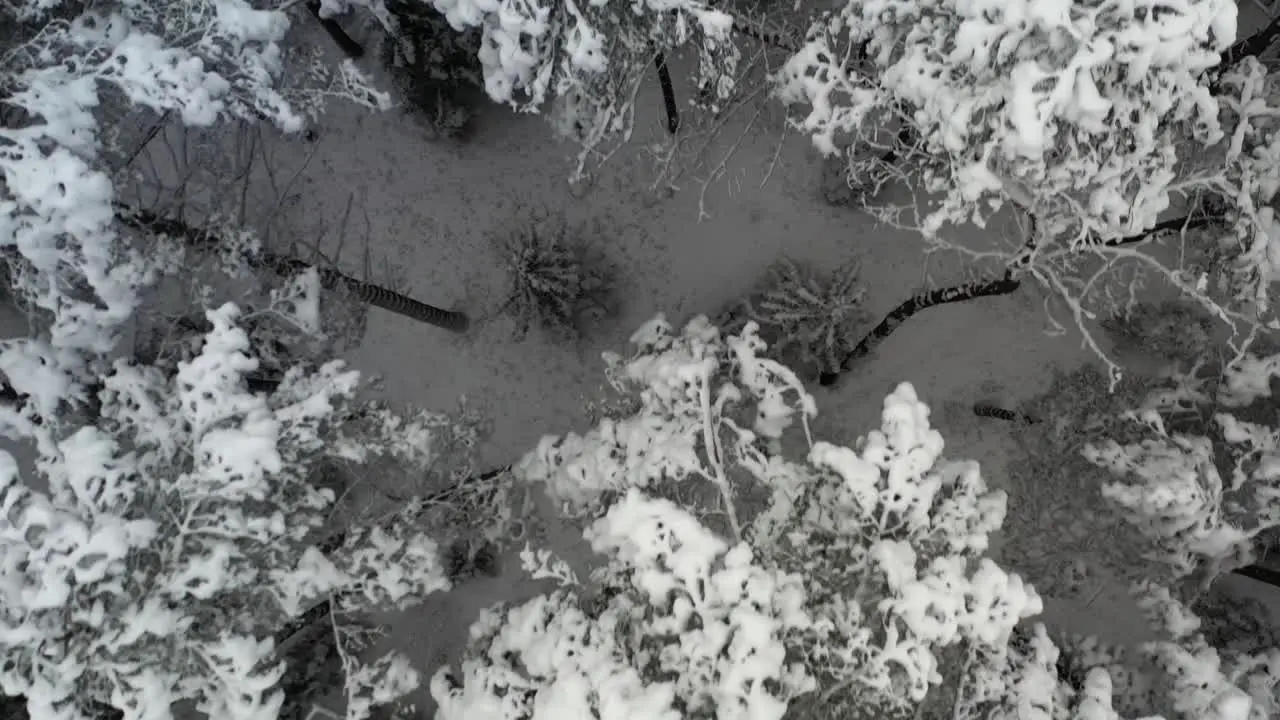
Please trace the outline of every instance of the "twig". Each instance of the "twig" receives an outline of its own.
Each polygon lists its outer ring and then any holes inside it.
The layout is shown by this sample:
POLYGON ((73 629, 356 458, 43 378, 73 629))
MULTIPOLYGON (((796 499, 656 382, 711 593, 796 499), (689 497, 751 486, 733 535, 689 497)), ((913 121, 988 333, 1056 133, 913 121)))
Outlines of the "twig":
POLYGON ((708 371, 701 377, 699 391, 703 419, 703 441, 708 458, 713 470, 713 475, 708 478, 718 487, 735 539, 740 542, 742 538, 742 532, 732 495, 732 491, 725 473, 722 458, 722 449, 712 419, 710 393, 711 378, 708 371))
POLYGON ((163 128, 170 116, 172 110, 166 109, 154 123, 150 126, 140 142, 136 145, 134 149, 125 159, 120 166, 114 169, 113 174, 131 166, 138 156, 150 143, 163 128))
POLYGON ((761 104, 738 136, 717 164, 708 173, 706 178, 701 181, 701 187, 699 197, 699 222, 710 217, 705 208, 705 197, 710 184, 722 176, 729 160, 750 132, 763 111, 765 105, 761 104))

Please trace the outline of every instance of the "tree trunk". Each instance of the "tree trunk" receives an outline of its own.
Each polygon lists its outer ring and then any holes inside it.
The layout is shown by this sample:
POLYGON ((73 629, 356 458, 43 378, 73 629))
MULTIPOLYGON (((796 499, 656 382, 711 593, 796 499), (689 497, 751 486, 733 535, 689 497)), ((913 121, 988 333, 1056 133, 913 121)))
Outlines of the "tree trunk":
MULTIPOLYGON (((441 309, 379 286, 356 279, 331 269, 316 267, 322 286, 326 289, 335 289, 341 285, 354 297, 364 303, 425 323, 456 332, 465 332, 469 326, 469 319, 464 313, 441 309)), ((304 272, 314 267, 309 263, 298 259, 267 252, 261 252, 258 259, 258 263, 282 276, 287 276, 304 272)))
POLYGON ((976 403, 973 407, 974 414, 979 417, 987 417, 1026 424, 1035 424, 1039 422, 1038 418, 1033 417, 1029 415, 986 403, 976 403))
MULTIPOLYGON (((456 332, 465 332, 469 326, 469 319, 464 313, 438 308, 382 287, 361 281, 332 269, 316 267, 322 286, 329 290, 342 285, 360 301, 418 321, 456 332)), ((191 226, 182 221, 162 216, 152 212, 116 203, 116 217, 125 225, 148 232, 157 232, 185 239, 194 247, 208 247, 217 243, 217 237, 208 231, 191 226)), ((247 259, 252 266, 271 270, 282 276, 304 272, 314 266, 302 260, 264 251, 247 259)))
POLYGON ((833 386, 837 381, 840 373, 848 371, 854 362, 870 353, 872 349, 882 342, 908 318, 926 309, 941 305, 966 301, 978 298, 1010 294, 1020 287, 1021 282, 1010 269, 1002 278, 982 281, 973 281, 956 286, 923 292, 908 299, 894 309, 877 325, 842 359, 837 372, 823 372, 818 383, 823 386, 833 386))
POLYGON ((364 49, 359 43, 352 39, 334 19, 320 17, 321 4, 317 1, 306 2, 306 7, 317 20, 325 31, 344 54, 353 59, 360 59, 364 53, 364 49))
POLYGON ((672 80, 663 53, 658 51, 654 59, 663 96, 667 118, 667 126, 669 133, 674 134, 678 131, 680 123, 678 106, 675 98, 672 80))
MULTIPOLYGON (((818 384, 831 387, 837 382, 839 374, 848 371, 855 361, 865 356, 910 317, 930 307, 980 298, 1010 294, 1020 287, 1021 281, 1013 276, 1028 264, 1032 262, 1038 244, 1033 217, 1033 224, 1029 239, 1002 278, 971 282, 956 286, 921 293, 906 300, 892 311, 842 359, 838 371, 821 373, 818 384)), ((1165 232, 1198 228, 1222 221, 1221 217, 1213 215, 1181 217, 1161 222, 1141 234, 1098 243, 1107 247, 1115 247, 1146 242, 1165 232)))
POLYGON ((1115 247, 1146 242, 1165 232, 1188 230, 1202 228, 1222 221, 1223 217, 1216 215, 1201 214, 1196 216, 1185 216, 1164 221, 1143 232, 1136 235, 1116 239, 1100 243, 1106 247, 1115 247))
POLYGON ((1234 569, 1231 572, 1280 589, 1280 572, 1273 569, 1258 565, 1251 565, 1234 569))

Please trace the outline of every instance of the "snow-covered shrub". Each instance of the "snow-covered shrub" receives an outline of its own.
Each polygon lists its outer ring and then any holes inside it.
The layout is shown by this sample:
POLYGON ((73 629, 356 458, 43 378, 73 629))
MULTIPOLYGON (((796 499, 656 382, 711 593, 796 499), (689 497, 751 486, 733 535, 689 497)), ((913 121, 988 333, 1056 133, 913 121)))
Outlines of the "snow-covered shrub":
POLYGON ((1252 595, 1237 591, 1227 583, 1217 583, 1198 598, 1191 609, 1201 620, 1200 630, 1210 645, 1222 651, 1233 653, 1254 653, 1272 648, 1280 648, 1280 628, 1274 627, 1269 606, 1252 595))
POLYGON ((1160 631, 1160 639, 1142 644, 1141 651, 1144 660, 1155 668, 1155 707, 1151 709, 1173 718, 1204 718, 1208 720, 1260 720, 1273 717, 1280 711, 1280 648, 1273 647, 1257 653, 1223 653, 1208 644, 1200 630, 1200 619, 1163 587, 1148 583, 1136 586, 1135 591, 1148 622, 1160 631))
POLYGON ((482 540, 464 539, 455 541, 448 546, 444 554, 445 573, 451 582, 457 582, 481 575, 489 577, 496 577, 500 571, 497 555, 497 545, 482 540))
MULTIPOLYGON (((249 393, 245 378, 258 368, 233 304, 207 313, 211 327, 198 354, 177 364, 176 374, 120 360, 103 380, 100 420, 45 446, 31 469, 22 469, 9 453, 0 454, 0 504, 7 520, 0 528, 0 692, 26 695, 33 719, 75 718, 93 702, 119 708, 127 720, 171 717, 170 704, 187 699, 213 718, 275 718, 282 698, 272 690, 283 672, 270 639, 285 621, 327 601, 332 616, 373 608, 408 606, 427 593, 447 589, 434 539, 412 525, 389 523, 354 531, 326 554, 314 545, 324 535, 333 493, 311 485, 311 472, 330 457, 362 462, 381 455, 412 465, 426 462, 430 437, 423 420, 365 411, 352 403, 358 375, 333 361, 308 371, 292 367, 272 393, 249 393)), ((417 678, 402 657, 392 655, 367 665, 347 655, 345 687, 352 718, 411 689, 417 678)), ((10 427, 24 422, 19 409, 4 407, 1 422, 10 427)))
MULTIPOLYGON (((864 306, 865 290, 859 283, 860 262, 849 261, 828 274, 784 258, 770 268, 768 277, 760 291, 742 301, 739 323, 755 320, 773 355, 796 369, 814 375, 838 370, 841 360, 852 351, 859 339, 868 315, 864 306)), ((723 330, 730 331, 736 326, 726 326, 723 330)))
POLYGON ((1138 437, 1119 415, 1144 398, 1152 384, 1149 379, 1130 373, 1113 389, 1107 375, 1093 364, 1068 371, 1056 370, 1046 391, 1015 408, 1017 415, 1030 420, 1011 427, 1018 451, 1007 465, 1005 487, 1009 490, 1008 509, 1000 560, 1027 577, 1045 595, 1057 598, 1092 592, 1095 578, 1111 574, 1136 580, 1131 574, 1140 568, 1132 559, 1140 550, 1140 543, 1101 497, 1101 488, 1110 480, 1107 474, 1083 458, 1082 451, 1090 443, 1110 438, 1124 440, 1138 437))
POLYGON ((511 285, 504 308, 517 322, 517 333, 522 336, 533 326, 569 341, 576 340, 588 325, 612 313, 614 304, 615 270, 593 245, 600 239, 588 236, 588 228, 573 225, 548 213, 523 212, 504 233, 495 237, 511 285))
POLYGON ((989 535, 1000 527, 1005 511, 1004 493, 988 491, 975 463, 941 460, 942 438, 928 426, 927 410, 906 384, 885 400, 882 429, 867 436, 858 451, 817 443, 809 460, 824 471, 814 474, 799 494, 779 487, 772 507, 763 515, 784 566, 806 577, 815 629, 802 646, 809 665, 825 685, 825 699, 846 709, 857 708, 885 713, 905 710, 923 701, 930 688, 944 680, 941 650, 956 646, 967 649, 1004 646, 1017 622, 1040 611, 1040 597, 1016 575, 1008 574, 985 556, 989 535))
POLYGON ((441 13, 422 0, 393 0, 385 5, 397 24, 380 45, 380 60, 391 73, 405 102, 437 135, 456 139, 466 133, 473 116, 472 99, 467 96, 468 91, 480 89, 483 85, 478 55, 481 44, 480 30, 472 28, 460 32, 452 28, 441 13))
MULTIPOLYGON (((566 516, 588 524, 588 539, 599 538, 600 518, 612 523, 644 506, 651 527, 673 538, 695 529, 776 578, 796 577, 805 589, 787 601, 805 618, 767 636, 779 646, 765 657, 784 657, 817 683, 806 705, 834 710, 855 707, 886 713, 916 706, 943 678, 940 656, 948 648, 1001 646, 1018 621, 1040 610, 1037 594, 983 556, 1004 515, 1004 495, 987 489, 975 463, 941 460, 943 442, 911 387, 904 383, 885 400, 882 425, 851 449, 812 439, 808 427, 817 407, 793 371, 767 357, 755 323, 727 337, 700 316, 677 332, 661 315, 634 333, 635 356, 605 355, 612 381, 639 391, 639 407, 626 417, 607 417, 588 433, 544 438, 516 469, 524 479, 541 483, 566 516)), ((652 651, 657 667, 613 646, 613 613, 634 606, 623 580, 667 598, 660 607, 681 608, 664 573, 707 567, 709 559, 694 563, 690 540, 675 553, 635 547, 650 531, 631 530, 631 541, 583 584, 565 567, 553 572, 543 562, 535 577, 562 577, 565 587, 524 607, 527 614, 490 614, 475 626, 476 656, 451 686, 438 677, 437 694, 479 703, 517 696, 528 706, 559 710, 559 683, 585 693, 605 682, 603 674, 585 681, 568 668, 564 676, 542 670, 523 695, 497 689, 491 677, 511 678, 493 668, 545 661, 532 642, 588 645, 592 665, 623 667, 609 670, 650 693, 653 681, 677 682, 683 675, 658 672, 727 643, 729 658, 737 657, 732 637, 652 651), (606 610, 582 609, 578 596, 601 596, 606 610), (517 641, 524 650, 515 660, 501 655, 517 641), (663 572, 650 568, 655 557, 663 572)), ((760 717, 776 717, 774 699, 761 700, 760 717)), ((778 603, 762 594, 751 618, 778 603)), ((765 685, 772 689, 809 687, 806 683, 765 685)), ((671 713, 659 702, 663 717, 704 717, 671 713)), ((704 595, 719 585, 703 580, 704 595)))

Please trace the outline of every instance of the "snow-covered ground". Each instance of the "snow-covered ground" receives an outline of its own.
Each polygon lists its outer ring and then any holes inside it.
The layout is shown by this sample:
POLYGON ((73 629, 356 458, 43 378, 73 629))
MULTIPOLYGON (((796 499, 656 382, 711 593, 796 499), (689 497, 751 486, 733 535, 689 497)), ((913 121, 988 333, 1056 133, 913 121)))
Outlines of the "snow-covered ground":
MULTIPOLYGON (((315 157, 302 182, 300 215, 335 225, 350 191, 358 192, 371 219, 373 255, 392 261, 404 279, 404 291, 425 302, 466 309, 478 322, 462 337, 374 309, 364 341, 349 357, 361 369, 383 377, 394 400, 447 410, 463 395, 492 420, 492 433, 481 450, 483 467, 508 463, 533 446, 540 436, 586 426, 587 404, 603 381, 601 349, 625 350, 630 332, 657 311, 679 321, 698 313, 714 314, 749 288, 772 262, 785 255, 830 269, 854 254, 862 260, 870 312, 879 317, 921 286, 923 263, 920 242, 908 232, 879 227, 865 214, 824 204, 819 187, 819 159, 802 138, 791 137, 763 186, 781 123, 762 130, 754 143, 738 148, 729 173, 707 193, 711 217, 698 221, 699 188, 695 182, 657 203, 642 189, 654 171, 640 147, 618 154, 583 199, 573 198, 566 181, 572 148, 556 143, 541 119, 488 112, 478 134, 468 145, 425 144, 412 126, 396 114, 373 115, 343 109, 326 116, 315 157), (621 314, 604 322, 578 349, 555 344, 534 333, 514 342, 512 320, 494 314, 506 295, 506 280, 489 239, 521 204, 543 206, 573 221, 598 220, 605 231, 595 242, 625 270, 621 314)), ((975 400, 994 396, 1011 403, 1042 391, 1050 368, 1088 361, 1077 337, 1047 337, 1039 296, 1030 293, 939 308, 912 319, 832 390, 816 389, 821 409, 816 433, 845 444, 877 424, 883 397, 901 381, 910 381, 933 407, 954 455, 979 459, 998 487, 1008 431, 999 422, 976 419, 968 409, 975 400)), ((433 672, 466 640, 466 625, 481 606, 534 590, 513 570, 507 577, 481 580, 410 612, 397 623, 396 637, 412 638, 411 649, 423 672, 433 672)), ((1119 611, 1071 613, 1085 632, 1107 631, 1096 621, 1119 611)), ((934 281, 947 282, 962 276, 934 266, 934 281)), ((1049 603, 1064 616, 1072 609, 1049 603)))

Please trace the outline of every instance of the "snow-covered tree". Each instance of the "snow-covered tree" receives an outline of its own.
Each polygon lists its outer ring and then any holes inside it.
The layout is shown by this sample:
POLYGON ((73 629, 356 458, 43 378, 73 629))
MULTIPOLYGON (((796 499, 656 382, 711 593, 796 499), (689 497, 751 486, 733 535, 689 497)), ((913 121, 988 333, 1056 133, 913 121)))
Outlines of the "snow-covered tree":
POLYGON ((1280 648, 1254 644, 1214 646, 1192 607, 1220 574, 1253 562, 1279 522, 1274 476, 1276 433, 1273 410, 1268 403, 1280 357, 1247 355, 1214 365, 1201 353, 1147 383, 1131 409, 1107 425, 1116 438, 1091 441, 1083 450, 1084 458, 1109 472, 1113 479, 1101 489, 1104 497, 1135 530, 1139 544, 1128 549, 1129 561, 1143 578, 1132 591, 1156 638, 1135 648, 1114 647, 1096 638, 1052 638, 1038 626, 998 653, 972 656, 969 661, 986 668, 961 702, 964 717, 1135 718, 1262 720, 1280 712, 1280 648))
MULTIPOLYGON (((550 112, 553 126, 583 146, 575 176, 579 176, 588 160, 607 140, 629 136, 634 126, 635 98, 658 56, 690 48, 699 58, 692 83, 706 90, 710 104, 729 96, 740 52, 731 40, 732 17, 701 0, 622 2, 581 2, 574 0, 515 0, 495 3, 466 0, 420 0, 431 3, 458 30, 481 28, 482 40, 479 54, 486 92, 492 100, 523 112, 550 112)), ((392 32, 397 22, 381 0, 322 0, 323 13, 341 13, 352 7, 366 7, 392 32)))
POLYGON ((809 41, 777 76, 779 97, 804 109, 796 122, 828 154, 848 150, 852 182, 873 182, 863 175, 884 171, 883 156, 893 155, 897 171, 919 195, 883 210, 886 217, 921 230, 932 248, 959 252, 995 273, 1034 278, 1051 293, 1066 299, 1077 325, 1130 300, 1130 271, 1171 283, 1243 329, 1258 316, 1270 322, 1269 291, 1275 280, 1273 199, 1277 190, 1275 80, 1252 54, 1228 52, 1236 35, 1237 9, 1232 0, 1201 0, 1173 5, 1145 1, 1123 6, 1088 2, 1049 7, 1030 2, 968 3, 951 0, 852 0, 814 22, 809 41), (980 226, 1007 204, 1032 217, 1030 230, 1006 243, 967 248, 945 236, 945 226, 972 222, 980 226), (1187 240, 1174 263, 1150 246, 1173 235, 1187 240), (1218 65, 1224 52, 1233 64, 1218 65))
MULTIPOLYGON (((704 527, 695 516, 668 500, 649 497, 633 487, 585 534, 594 549, 612 561, 591 575, 598 597, 594 604, 575 591, 576 581, 561 565, 557 574, 570 586, 516 605, 486 609, 471 629, 472 649, 455 675, 445 668, 431 681, 441 720, 582 717, 647 720, 699 717, 780 719, 790 698, 813 683, 801 666, 789 660, 785 638, 810 622, 803 608, 804 592, 800 577, 760 567, 746 543, 731 544, 704 527)), ((529 556, 530 570, 538 567, 529 556)))
POLYGON ((1027 2, 976 5, 944 0, 912 1, 854 0, 815 24, 813 40, 789 62, 781 89, 784 99, 809 103, 811 111, 800 123, 826 153, 835 151, 836 133, 858 133, 865 122, 885 120, 885 114, 913 125, 941 161, 925 173, 926 184, 944 198, 923 225, 933 233, 944 223, 985 217, 990 205, 1012 199, 1055 223, 1043 229, 1053 235, 1068 234, 1073 242, 1126 237, 1148 229, 1169 206, 1179 176, 1196 169, 1193 155, 1225 139, 1219 115, 1208 72, 1235 38, 1237 6, 1227 0, 1199 0, 1175 8, 1144 2, 1128 8, 1086 3, 1048 10, 1027 2), (850 66, 850 58, 862 55, 866 66, 850 66))
MULTIPOLYGON (((369 663, 353 644, 360 634, 343 624, 354 614, 411 603, 447 586, 434 540, 417 525, 422 503, 405 503, 404 512, 333 536, 334 492, 316 485, 319 471, 339 459, 353 466, 380 457, 411 474, 426 474, 435 456, 434 432, 446 420, 428 413, 406 418, 354 400, 357 374, 324 357, 310 367, 278 352, 262 322, 285 307, 302 335, 318 333, 318 274, 306 271, 270 293, 275 306, 243 312, 224 304, 193 326, 200 339, 124 361, 118 341, 131 320, 146 331, 142 294, 165 273, 190 268, 189 237, 161 236, 121 220, 107 157, 138 115, 204 127, 226 118, 269 122, 291 132, 335 94, 378 108, 388 104, 348 61, 330 70, 288 54, 289 3, 266 7, 237 0, 72 4, 43 0, 0 4, 0 241, 15 297, 32 314, 33 335, 0 342, 0 365, 8 401, 0 409, 0 430, 10 444, 28 443, 33 454, 0 454, 0 539, 0 693, 24 697, 35 720, 86 717, 107 706, 130 718, 169 718, 173 702, 192 702, 211 717, 275 718, 281 706, 279 643, 295 621, 324 606, 342 658, 348 714, 354 718, 409 691, 418 679, 403 657, 393 654, 369 663), (287 65, 302 82, 280 84, 287 65)), ((244 270, 244 253, 257 247, 251 233, 202 234, 233 267, 244 270)))
POLYGON ((1104 495, 1147 541, 1146 555, 1167 568, 1159 579, 1166 582, 1186 580, 1193 597, 1204 590, 1220 574, 1254 562, 1260 545, 1280 526, 1280 477, 1276 470, 1280 454, 1280 432, 1271 409, 1272 380, 1280 371, 1280 355, 1259 356, 1249 353, 1223 366, 1196 365, 1171 374, 1126 415, 1138 439, 1094 443, 1084 450, 1087 460, 1109 471, 1114 479, 1102 489, 1104 495))
POLYGON ((438 674, 431 687, 447 718, 490 717, 782 718, 789 707, 862 708, 887 712, 913 707, 944 679, 943 650, 961 647, 996 649, 1006 644, 1017 622, 1041 610, 1037 594, 982 555, 1004 515, 1004 494, 988 490, 975 463, 941 459, 943 442, 909 384, 900 385, 885 401, 882 426, 851 449, 812 439, 809 430, 815 404, 791 370, 759 354, 765 349, 754 324, 727 338, 700 316, 677 332, 660 315, 632 336, 639 350, 630 358, 607 354, 610 377, 621 391, 639 392, 635 407, 582 435, 548 436, 516 468, 525 480, 541 483, 566 516, 586 524, 585 537, 604 560, 585 580, 544 550, 525 554, 533 576, 559 578, 560 589, 520 605, 490 609, 473 627, 471 649, 457 669, 438 674))
POLYGON ((14 390, 29 397, 31 408, 52 422, 60 401, 84 400, 76 385, 102 369, 89 370, 85 363, 110 351, 122 324, 133 315, 140 289, 178 265, 174 254, 124 241, 114 223, 112 177, 102 163, 102 150, 117 128, 99 126, 106 107, 117 104, 166 114, 190 125, 208 125, 226 117, 261 119, 291 131, 300 128, 316 101, 333 92, 367 100, 371 97, 358 72, 348 63, 332 74, 337 84, 288 94, 275 86, 286 59, 282 43, 290 21, 282 9, 261 8, 240 0, 74 4, 35 0, 0 4, 0 182, 0 244, 17 295, 34 310, 48 314, 47 337, 8 341, 0 351, 0 364, 14 390))
MULTIPOLYGON (((0 454, 3 483, 0 500, 7 521, 0 526, 0 688, 5 694, 26 696, 34 720, 78 720, 94 704, 118 708, 128 720, 171 718, 171 704, 190 700, 211 717, 275 719, 282 697, 272 690, 282 671, 271 638, 285 622, 321 602, 335 603, 335 619, 344 611, 405 607, 429 593, 447 588, 434 540, 421 529, 393 524, 350 533, 339 547, 325 554, 315 545, 327 535, 334 492, 313 486, 317 464, 334 457, 359 462, 381 455, 419 467, 430 459, 430 416, 404 418, 354 403, 358 374, 333 361, 309 370, 294 367, 271 394, 249 392, 244 382, 258 366, 234 304, 207 313, 212 327, 198 353, 177 365, 176 374, 121 360, 103 380, 100 421, 63 437, 28 470, 7 453, 0 454)), ((349 717, 366 717, 370 705, 385 703, 413 688, 417 676, 404 658, 392 654, 367 666, 350 656, 347 678, 349 717)), ((5 426, 23 421, 7 408, 5 426)))

